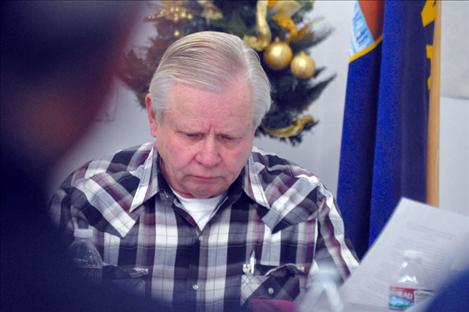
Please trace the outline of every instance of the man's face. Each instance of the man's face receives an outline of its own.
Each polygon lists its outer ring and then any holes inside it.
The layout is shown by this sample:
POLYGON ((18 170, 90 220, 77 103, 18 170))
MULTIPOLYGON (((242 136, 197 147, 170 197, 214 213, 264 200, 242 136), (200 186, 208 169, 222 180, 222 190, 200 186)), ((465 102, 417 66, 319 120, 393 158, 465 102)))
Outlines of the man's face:
POLYGON ((255 130, 253 122, 253 108, 251 102, 250 90, 246 82, 240 79, 228 88, 219 93, 203 91, 180 83, 175 83, 169 95, 168 110, 162 116, 161 120, 156 120, 153 112, 149 111, 151 100, 147 96, 147 111, 149 115, 152 135, 156 137, 156 146, 161 158, 162 171, 170 186, 183 196, 191 198, 207 198, 219 195, 226 191, 238 176, 246 163, 252 147, 255 130))

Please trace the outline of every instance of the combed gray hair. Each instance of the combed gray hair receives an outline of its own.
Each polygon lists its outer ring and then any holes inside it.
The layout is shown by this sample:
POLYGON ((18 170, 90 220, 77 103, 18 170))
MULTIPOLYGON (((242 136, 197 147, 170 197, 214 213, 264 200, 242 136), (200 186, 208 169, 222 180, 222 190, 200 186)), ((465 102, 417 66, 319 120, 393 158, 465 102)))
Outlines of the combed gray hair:
POLYGON ((243 41, 237 36, 221 32, 203 31, 185 36, 170 45, 164 54, 152 78, 149 90, 155 113, 158 119, 167 110, 169 93, 174 82, 180 82, 199 89, 214 92, 221 92, 240 77, 246 78, 251 88, 251 96, 254 107, 254 125, 258 127, 271 105, 270 87, 269 81, 260 63, 257 52, 245 45, 243 41))

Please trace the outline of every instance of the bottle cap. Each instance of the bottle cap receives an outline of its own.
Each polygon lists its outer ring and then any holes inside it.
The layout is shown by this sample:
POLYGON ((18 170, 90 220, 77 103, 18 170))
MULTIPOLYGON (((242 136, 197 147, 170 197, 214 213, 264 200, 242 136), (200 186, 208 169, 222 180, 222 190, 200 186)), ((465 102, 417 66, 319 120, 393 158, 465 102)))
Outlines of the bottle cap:
POLYGON ((74 237, 79 238, 91 238, 92 236, 92 230, 88 228, 86 229, 81 229, 79 228, 74 230, 74 237))

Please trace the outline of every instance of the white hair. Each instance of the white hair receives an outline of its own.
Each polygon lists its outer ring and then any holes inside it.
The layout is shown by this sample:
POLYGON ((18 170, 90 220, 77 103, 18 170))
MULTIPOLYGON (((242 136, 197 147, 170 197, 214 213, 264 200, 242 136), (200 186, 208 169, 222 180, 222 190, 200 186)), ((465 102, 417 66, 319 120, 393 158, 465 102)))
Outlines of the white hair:
POLYGON ((152 78, 149 90, 155 113, 159 119, 168 107, 168 96, 175 81, 203 90, 211 92, 221 92, 241 77, 246 79, 251 89, 251 99, 254 106, 254 126, 259 126, 264 116, 269 110, 271 102, 269 81, 260 63, 257 52, 245 45, 243 41, 237 36, 221 32, 203 31, 185 36, 171 44, 165 52, 152 78))

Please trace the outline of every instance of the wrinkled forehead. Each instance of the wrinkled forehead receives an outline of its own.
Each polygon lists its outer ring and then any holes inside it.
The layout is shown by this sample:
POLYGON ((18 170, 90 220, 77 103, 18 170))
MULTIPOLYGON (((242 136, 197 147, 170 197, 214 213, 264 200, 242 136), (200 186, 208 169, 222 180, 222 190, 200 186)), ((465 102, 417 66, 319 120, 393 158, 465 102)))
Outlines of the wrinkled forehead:
POLYGON ((246 83, 239 81, 220 91, 206 90, 185 84, 178 83, 174 85, 170 92, 166 113, 170 113, 172 117, 177 119, 198 120, 201 124, 219 119, 221 124, 226 123, 237 123, 241 126, 249 128, 254 119, 254 106, 251 97, 250 91, 246 83))

